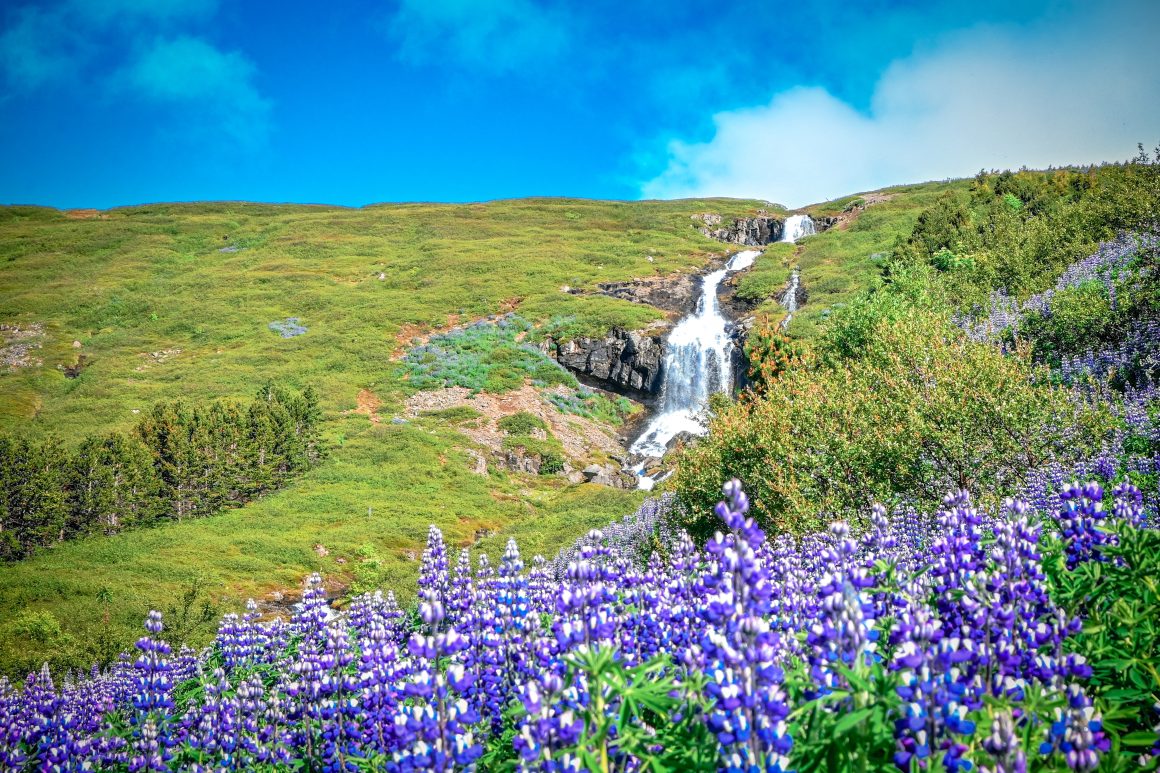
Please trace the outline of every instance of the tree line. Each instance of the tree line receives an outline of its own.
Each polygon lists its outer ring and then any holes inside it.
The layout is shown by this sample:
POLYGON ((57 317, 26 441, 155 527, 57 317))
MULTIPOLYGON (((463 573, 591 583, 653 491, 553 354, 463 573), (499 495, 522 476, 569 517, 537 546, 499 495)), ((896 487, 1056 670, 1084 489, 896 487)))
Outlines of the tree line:
POLYGON ((19 560, 41 548, 69 539, 96 534, 113 534, 125 529, 204 516, 239 505, 275 489, 317 463, 323 453, 318 431, 321 415, 315 390, 308 387, 298 394, 268 382, 248 405, 221 400, 197 407, 182 401, 156 403, 130 432, 87 437, 71 451, 53 437, 44 442, 0 435, 0 560, 19 560))

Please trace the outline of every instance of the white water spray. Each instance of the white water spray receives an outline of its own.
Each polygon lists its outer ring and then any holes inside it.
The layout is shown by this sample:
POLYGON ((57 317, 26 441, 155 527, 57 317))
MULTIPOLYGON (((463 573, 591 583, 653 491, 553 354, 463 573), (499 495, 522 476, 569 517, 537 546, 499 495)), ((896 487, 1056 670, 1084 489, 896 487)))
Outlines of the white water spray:
POLYGON ((815 225, 811 218, 807 215, 791 215, 786 220, 784 224, 782 237, 779 241, 787 243, 793 243, 806 236, 814 235, 816 232, 815 225))
MULTIPOLYGON (((668 442, 680 432, 702 435, 705 429, 698 419, 706 407, 711 393, 731 391, 733 383, 731 362, 733 346, 726 329, 727 320, 720 314, 716 291, 727 274, 750 267, 760 252, 756 250, 746 250, 733 255, 724 268, 706 275, 703 280, 702 292, 694 312, 681 320, 669 335, 662 368, 662 383, 659 411, 630 449, 631 453, 654 457, 664 456, 668 442)), ((652 479, 641 475, 641 487, 651 488, 652 479)))
POLYGON ((785 294, 783 295, 781 303, 787 311, 785 318, 780 322, 780 327, 783 331, 788 325, 798 308, 798 300, 797 298, 800 285, 800 274, 798 269, 794 269, 791 275, 789 286, 785 294))

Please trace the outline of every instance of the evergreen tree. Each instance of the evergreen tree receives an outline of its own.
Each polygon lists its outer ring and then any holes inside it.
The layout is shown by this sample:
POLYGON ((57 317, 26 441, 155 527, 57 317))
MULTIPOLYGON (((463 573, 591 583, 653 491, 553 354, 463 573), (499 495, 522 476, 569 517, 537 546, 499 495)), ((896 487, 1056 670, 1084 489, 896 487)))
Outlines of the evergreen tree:
POLYGON ((19 558, 30 554, 38 547, 48 546, 64 538, 68 515, 68 505, 65 493, 65 478, 66 456, 59 443, 52 440, 44 444, 35 444, 23 439, 6 441, 0 454, 5 472, 3 479, 3 530, 6 535, 0 543, 6 558, 19 558))
POLYGON ((137 440, 115 432, 104 437, 87 438, 78 448, 69 465, 69 521, 67 531, 70 536, 97 533, 113 534, 124 528, 151 523, 164 507, 161 485, 149 451, 137 440))

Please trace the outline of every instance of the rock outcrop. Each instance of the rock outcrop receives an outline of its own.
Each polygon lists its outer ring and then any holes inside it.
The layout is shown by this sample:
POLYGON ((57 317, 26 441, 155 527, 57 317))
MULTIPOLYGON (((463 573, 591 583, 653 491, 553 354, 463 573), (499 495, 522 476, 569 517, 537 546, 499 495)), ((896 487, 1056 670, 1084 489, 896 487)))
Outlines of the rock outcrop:
POLYGON ((585 468, 582 472, 583 478, 585 482, 617 488, 626 489, 635 488, 636 482, 634 476, 611 464, 600 465, 594 464, 585 468))
POLYGON ((728 333, 733 344, 731 355, 731 365, 733 376, 733 388, 734 394, 740 393, 750 385, 749 374, 750 363, 745 351, 747 340, 755 320, 754 316, 748 316, 733 323, 728 329, 728 333))
MULTIPOLYGON (((709 213, 694 215, 693 219, 704 224, 698 230, 706 236, 727 243, 753 247, 767 245, 778 241, 784 236, 785 218, 772 216, 760 211, 753 217, 735 219, 731 226, 722 226, 723 219, 720 215, 709 213)), ((817 232, 825 231, 842 221, 840 217, 825 216, 812 219, 817 232)))
POLYGON ((664 277, 637 278, 626 282, 601 283, 599 287, 602 294, 621 299, 649 305, 666 311, 685 313, 694 306, 699 289, 696 275, 680 274, 664 277))
POLYGON ((613 327, 603 339, 582 337, 563 342, 546 339, 543 346, 546 353, 583 379, 590 379, 613 392, 627 392, 648 397, 658 393, 661 382, 661 368, 664 350, 662 337, 613 327))
POLYGON ((719 227, 722 221, 721 215, 704 214, 693 217, 706 224, 698 229, 705 235, 722 242, 746 246, 763 246, 778 241, 783 236, 785 219, 760 213, 755 217, 735 219, 731 226, 719 227))

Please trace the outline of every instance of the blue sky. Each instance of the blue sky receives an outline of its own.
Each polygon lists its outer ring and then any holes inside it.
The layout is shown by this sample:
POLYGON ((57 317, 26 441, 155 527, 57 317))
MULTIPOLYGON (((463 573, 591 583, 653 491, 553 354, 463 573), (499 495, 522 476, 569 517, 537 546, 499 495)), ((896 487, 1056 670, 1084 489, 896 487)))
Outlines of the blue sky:
POLYGON ((403 0, 399 2, 241 2, 237 0, 8 0, 0 11, 0 202, 100 208, 131 203, 217 199, 363 204, 384 201, 466 201, 537 195, 623 198, 723 195, 755 197, 796 206, 882 185, 971 174, 980 168, 1119 160, 1160 141, 1160 53, 1149 36, 1160 20, 1160 3, 1150 0, 1083 2, 826 0, 789 6, 772 2, 635 2, 631 0, 403 0))

